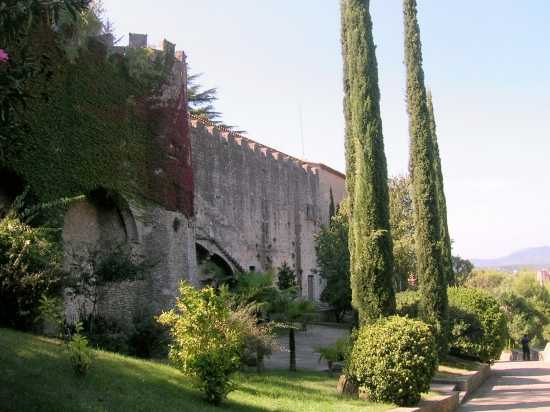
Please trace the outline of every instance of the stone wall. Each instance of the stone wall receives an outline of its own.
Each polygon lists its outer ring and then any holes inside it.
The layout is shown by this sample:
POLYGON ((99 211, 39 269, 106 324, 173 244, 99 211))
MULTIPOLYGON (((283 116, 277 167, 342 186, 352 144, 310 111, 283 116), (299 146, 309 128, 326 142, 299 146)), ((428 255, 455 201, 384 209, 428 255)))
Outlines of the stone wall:
MULTIPOLYGON (((150 164, 142 166, 150 168, 151 188, 149 199, 129 204, 119 194, 114 194, 117 200, 113 202, 104 199, 100 202, 84 200, 73 205, 66 213, 63 232, 63 239, 66 253, 65 266, 70 267, 75 261, 73 256, 86 255, 89 251, 107 253, 115 246, 123 245, 152 267, 148 277, 141 281, 113 283, 100 292, 101 299, 98 303, 98 314, 126 322, 141 312, 148 311, 156 313, 172 306, 178 293, 180 280, 185 279, 197 286, 196 271, 195 236, 193 202, 193 172, 191 164, 191 144, 189 139, 186 88, 186 65, 184 52, 175 52, 175 45, 163 39, 159 52, 173 68, 158 93, 139 103, 145 115, 155 125, 153 140, 157 148, 150 164)), ((130 48, 147 47, 147 35, 131 34, 129 46, 115 47, 113 52, 123 54, 130 48)), ((68 320, 75 320, 83 300, 78 298, 68 304, 68 320)), ((112 47, 112 39, 106 39, 108 46, 112 47)))
MULTIPOLYGON (((131 322, 133 317, 143 312, 157 313, 172 306, 176 297, 180 281, 185 279, 197 285, 194 229, 192 221, 180 212, 169 211, 161 207, 152 205, 145 207, 130 206, 126 209, 116 204, 100 204, 87 200, 82 200, 72 205, 64 216, 63 239, 65 247, 65 269, 70 270, 86 262, 86 257, 98 251, 100 256, 107 256, 114 248, 125 247, 140 261, 144 260, 149 268, 145 280, 115 282, 100 291, 97 310, 100 315, 126 322, 131 322)), ((77 319, 80 311, 86 313, 91 309, 81 298, 71 299, 67 298, 67 318, 72 321, 77 319)))
POLYGON ((308 163, 286 155, 243 136, 223 130, 204 120, 191 117, 191 138, 195 187, 196 237, 199 243, 213 253, 220 255, 236 270, 251 270, 262 271, 279 268, 285 261, 295 270, 301 282, 302 294, 318 301, 321 290, 320 280, 314 272, 316 265, 314 238, 322 223, 328 223, 329 187, 335 192, 335 201, 340 202, 343 195, 344 181, 341 174, 316 164, 308 163))

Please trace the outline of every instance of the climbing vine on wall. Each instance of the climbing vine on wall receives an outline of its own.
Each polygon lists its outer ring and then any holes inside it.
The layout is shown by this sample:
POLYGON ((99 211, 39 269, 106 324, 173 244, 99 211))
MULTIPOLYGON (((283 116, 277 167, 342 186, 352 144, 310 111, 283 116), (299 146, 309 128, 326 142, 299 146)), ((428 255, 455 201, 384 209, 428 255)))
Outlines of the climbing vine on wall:
POLYGON ((149 189, 148 171, 153 150, 153 141, 155 122, 148 118, 147 99, 162 83, 170 69, 170 59, 155 59, 145 52, 123 55, 108 52, 107 48, 98 40, 90 39, 85 47, 81 48, 77 58, 71 61, 56 44, 56 34, 47 29, 35 34, 35 49, 37 53, 47 54, 49 63, 48 71, 31 82, 32 100, 23 114, 25 128, 23 141, 9 149, 5 165, 20 174, 42 201, 89 192, 100 187, 112 190, 129 197, 145 194, 149 189), (146 67, 150 61, 150 71, 146 67))

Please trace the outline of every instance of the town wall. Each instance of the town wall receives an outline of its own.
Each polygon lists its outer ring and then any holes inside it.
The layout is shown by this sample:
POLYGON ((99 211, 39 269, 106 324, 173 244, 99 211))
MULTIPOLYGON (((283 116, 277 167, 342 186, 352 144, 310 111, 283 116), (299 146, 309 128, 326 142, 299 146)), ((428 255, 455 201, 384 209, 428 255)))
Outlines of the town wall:
POLYGON ((197 117, 191 117, 191 138, 195 187, 196 241, 213 253, 221 255, 235 271, 250 270, 263 271, 278 268, 285 262, 294 269, 300 282, 303 296, 318 300, 321 292, 321 281, 315 272, 316 264, 314 237, 322 225, 328 222, 329 188, 335 193, 335 201, 342 201, 344 182, 342 175, 329 168, 300 160, 263 145, 244 136, 225 130, 197 117))

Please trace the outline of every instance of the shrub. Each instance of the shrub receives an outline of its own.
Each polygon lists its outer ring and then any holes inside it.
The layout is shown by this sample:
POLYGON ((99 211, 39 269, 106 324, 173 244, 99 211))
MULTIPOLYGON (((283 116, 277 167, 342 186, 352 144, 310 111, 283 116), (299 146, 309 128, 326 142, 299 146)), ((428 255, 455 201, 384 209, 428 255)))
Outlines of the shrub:
POLYGON ((59 293, 63 276, 61 269, 62 253, 60 246, 55 240, 52 231, 42 228, 36 228, 24 223, 18 218, 10 214, 0 220, 0 326, 6 326, 26 330, 30 329, 39 315, 40 300, 43 295, 51 296, 59 293))
POLYGON ((265 357, 270 355, 276 347, 275 338, 273 331, 273 324, 269 322, 259 323, 257 318, 255 305, 238 306, 231 314, 232 327, 243 337, 244 341, 241 351, 241 362, 247 366, 256 366, 259 373, 263 368, 263 361, 265 357))
POLYGON ((392 402, 402 406, 412 406, 417 404, 420 399, 421 394, 429 390, 431 380, 435 372, 437 364, 436 341, 428 325, 420 321, 398 316, 393 316, 365 326, 360 330, 352 350, 347 370, 350 377, 358 383, 361 389, 366 390, 370 400, 381 402, 392 402))
POLYGON ((86 332, 91 336, 96 335, 95 331, 98 305, 110 285, 123 281, 133 281, 144 280, 154 264, 140 256, 134 256, 126 244, 113 245, 107 250, 98 249, 85 251, 87 253, 73 254, 71 261, 71 275, 67 284, 66 293, 82 297, 90 307, 80 314, 86 317, 86 332))
POLYGON ((76 375, 79 376, 84 376, 89 369, 92 363, 92 352, 89 347, 87 338, 82 333, 83 328, 81 323, 77 322, 75 331, 67 345, 70 357, 71 364, 76 375))
POLYGON ((409 290, 404 292, 398 293, 396 295, 396 312, 401 316, 412 318, 419 318, 420 296, 418 291, 409 290))
POLYGON ((197 290, 190 284, 184 281, 180 284, 180 295, 176 301, 176 307, 170 311, 162 313, 158 318, 160 323, 169 327, 174 342, 170 347, 170 358, 184 373, 194 379, 195 386, 205 393, 207 401, 214 404, 220 404, 234 386, 231 381, 232 374, 237 371, 240 365, 240 353, 244 343, 244 339, 239 330, 234 328, 229 307, 231 299, 227 288, 223 287, 218 291, 210 287, 202 290, 197 290))
POLYGON ((92 330, 91 325, 91 317, 86 317, 82 323, 83 330, 91 346, 99 348, 103 350, 125 354, 130 354, 128 342, 129 338, 129 327, 122 325, 119 321, 101 316, 96 316, 94 319, 94 325, 92 330))
POLYGON ((520 346, 522 337, 526 334, 532 338, 532 344, 536 345, 543 340, 543 327, 548 321, 546 316, 538 309, 536 304, 531 300, 512 292, 504 292, 500 298, 499 302, 503 310, 507 320, 508 332, 508 337, 510 340, 510 347, 520 346))
POLYGON ((451 287, 448 292, 449 304, 450 329, 451 333, 450 342, 450 353, 456 356, 478 360, 482 362, 491 362, 498 359, 506 343, 507 331, 506 319, 496 299, 487 292, 478 289, 459 287, 451 287))
POLYGON ((347 357, 352 341, 350 336, 346 338, 342 338, 337 340, 335 344, 330 346, 318 346, 314 348, 315 352, 319 353, 319 362, 326 360, 329 372, 333 372, 333 366, 334 362, 340 362, 344 361, 347 357))
POLYGON ((168 337, 166 328, 157 322, 151 310, 146 310, 135 315, 133 321, 133 329, 128 339, 129 354, 135 356, 145 358, 157 357, 162 358, 166 357, 168 348, 168 337))
POLYGON ((65 316, 63 303, 61 298, 53 297, 49 297, 45 295, 42 295, 39 301, 38 310, 39 314, 35 320, 42 323, 42 332, 44 335, 56 337, 62 337, 66 325, 65 322, 65 316))

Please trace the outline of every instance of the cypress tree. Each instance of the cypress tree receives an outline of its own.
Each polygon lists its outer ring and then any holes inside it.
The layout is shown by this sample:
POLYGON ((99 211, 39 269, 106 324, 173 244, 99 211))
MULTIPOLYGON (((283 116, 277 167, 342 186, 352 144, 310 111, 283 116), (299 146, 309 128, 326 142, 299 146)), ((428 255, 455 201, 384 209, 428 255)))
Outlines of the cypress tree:
POLYGON ((455 284, 453 268, 451 244, 447 218, 447 210, 440 156, 437 135, 435 117, 433 107, 432 94, 428 89, 427 96, 427 105, 430 124, 430 128, 434 153, 434 165, 436 177, 437 204, 438 208, 440 227, 440 236, 442 251, 442 257, 446 276, 447 284, 451 285, 455 284))
POLYGON ((348 168, 348 194, 350 198, 350 261, 352 296, 352 304, 358 312, 361 324, 395 312, 395 296, 393 288, 393 259, 389 220, 389 203, 387 169, 384 149, 380 108, 380 94, 378 82, 378 70, 372 31, 372 25, 368 0, 342 0, 341 6, 342 20, 342 47, 344 55, 344 74, 346 133, 346 144, 348 168))
POLYGON ((422 56, 419 25, 418 27, 416 0, 404 0, 405 61, 407 70, 407 106, 409 117, 410 151, 410 168, 413 185, 413 200, 414 206, 417 273, 421 298, 421 306, 423 319, 433 325, 438 338, 440 355, 447 354, 447 332, 448 312, 447 287, 441 250, 440 223, 437 201, 437 182, 435 170, 435 156, 429 117, 422 65, 422 56))
POLYGON ((332 219, 332 218, 336 213, 336 209, 333 194, 332 189, 331 187, 329 192, 330 194, 329 213, 329 224, 332 219))

